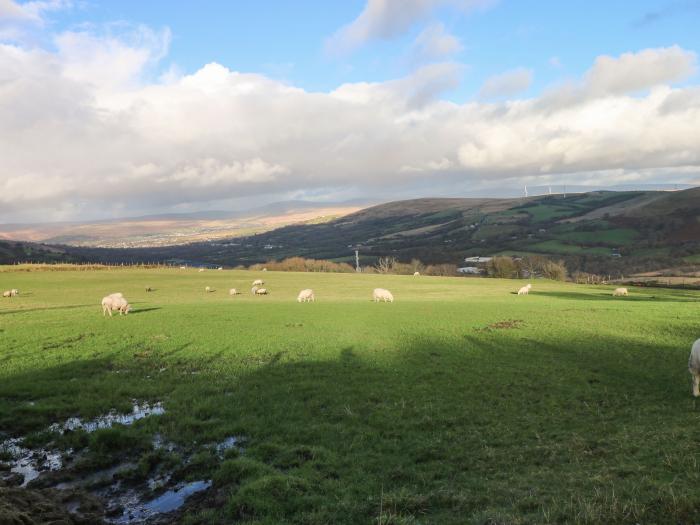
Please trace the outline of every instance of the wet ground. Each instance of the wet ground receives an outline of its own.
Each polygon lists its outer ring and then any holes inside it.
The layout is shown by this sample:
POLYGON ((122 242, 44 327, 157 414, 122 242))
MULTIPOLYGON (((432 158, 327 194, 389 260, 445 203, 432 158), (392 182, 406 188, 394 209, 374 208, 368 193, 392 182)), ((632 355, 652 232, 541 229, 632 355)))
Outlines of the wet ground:
MULTIPOLYGON (((168 522, 168 516, 173 516, 187 506, 194 496, 206 493, 213 486, 210 479, 191 479, 192 473, 189 467, 196 452, 208 454, 213 461, 222 460, 229 449, 240 449, 239 438, 231 436, 218 443, 205 444, 194 450, 185 450, 157 433, 150 439, 154 465, 145 468, 135 462, 138 458, 125 457, 106 468, 85 469, 85 451, 75 452, 71 449, 29 447, 23 438, 7 438, 0 444, 0 515, 10 524, 75 523, 149 524, 168 522)), ((161 403, 150 404, 133 401, 132 413, 122 414, 112 411, 92 420, 85 421, 78 418, 71 418, 62 423, 54 423, 48 429, 55 437, 78 431, 88 434, 115 426, 127 427, 144 418, 162 415, 166 411, 161 403)))

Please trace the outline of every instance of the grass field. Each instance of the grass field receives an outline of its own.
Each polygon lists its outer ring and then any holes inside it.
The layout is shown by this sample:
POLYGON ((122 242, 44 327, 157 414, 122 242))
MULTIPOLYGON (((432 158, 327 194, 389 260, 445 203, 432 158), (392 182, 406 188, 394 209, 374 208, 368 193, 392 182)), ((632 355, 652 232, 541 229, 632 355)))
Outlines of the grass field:
POLYGON ((598 523, 696 523, 700 521, 700 406, 691 396, 686 362, 692 342, 700 336, 700 292, 632 289, 630 298, 611 298, 610 288, 535 281, 531 296, 512 295, 523 283, 508 280, 340 274, 173 270, 105 270, 48 272, 0 272, 0 289, 19 288, 20 297, 0 300, 0 428, 5 434, 84 451, 83 469, 104 467, 129 457, 138 463, 136 478, 180 457, 153 452, 150 439, 157 432, 195 455, 178 475, 186 479, 213 479, 207 498, 189 507, 183 523, 331 524, 598 523), (73 415, 89 419, 112 409, 129 410, 132 399, 162 401, 167 413, 89 435, 57 436, 42 430, 73 415), (127 317, 103 318, 99 305, 102 295, 121 290, 135 308, 127 317), (221 460, 201 447, 233 435, 243 438, 244 449, 221 460), (371 290, 378 286, 389 288, 397 300, 392 304, 371 304, 371 290), (272 294, 257 298, 249 295, 250 281, 262 277, 272 294), (315 290, 317 303, 297 304, 296 293, 307 286, 315 290), (231 286, 244 290, 240 297, 228 297, 231 286))

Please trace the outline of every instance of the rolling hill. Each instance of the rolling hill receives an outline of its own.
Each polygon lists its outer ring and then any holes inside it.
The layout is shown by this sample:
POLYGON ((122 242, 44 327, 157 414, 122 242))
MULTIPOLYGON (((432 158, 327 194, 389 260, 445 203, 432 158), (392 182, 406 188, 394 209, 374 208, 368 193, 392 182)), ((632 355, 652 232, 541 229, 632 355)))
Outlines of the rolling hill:
POLYGON ((260 233, 174 246, 108 250, 88 247, 61 247, 71 257, 112 262, 131 261, 164 261, 233 266, 295 256, 342 261, 353 261, 355 248, 359 249, 364 264, 372 264, 380 256, 391 255, 402 261, 417 258, 427 263, 461 263, 466 256, 519 255, 538 254, 564 259, 570 269, 610 273, 648 270, 694 264, 700 259, 700 187, 675 192, 655 191, 621 192, 601 191, 566 195, 562 194, 513 199, 428 198, 393 202, 362 209, 331 220, 291 224, 260 233))

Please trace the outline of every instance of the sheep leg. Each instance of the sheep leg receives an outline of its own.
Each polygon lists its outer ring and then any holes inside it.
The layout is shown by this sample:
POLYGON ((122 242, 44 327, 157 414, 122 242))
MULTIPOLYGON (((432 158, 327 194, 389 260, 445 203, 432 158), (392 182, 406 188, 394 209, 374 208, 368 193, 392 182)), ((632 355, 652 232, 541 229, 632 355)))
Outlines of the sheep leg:
POLYGON ((697 372, 692 372, 692 381, 693 383, 692 388, 692 392, 694 397, 699 397, 700 395, 700 374, 696 373, 697 372))

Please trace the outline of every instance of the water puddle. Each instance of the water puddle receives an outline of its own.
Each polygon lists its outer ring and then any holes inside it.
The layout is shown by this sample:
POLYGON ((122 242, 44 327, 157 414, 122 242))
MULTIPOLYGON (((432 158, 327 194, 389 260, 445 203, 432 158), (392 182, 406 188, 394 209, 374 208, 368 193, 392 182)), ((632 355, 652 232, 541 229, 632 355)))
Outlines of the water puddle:
POLYGON ((141 504, 132 505, 127 506, 122 515, 109 521, 115 524, 132 524, 142 522, 158 514, 163 514, 175 511, 184 505, 187 498, 194 494, 204 491, 210 488, 213 483, 209 480, 203 480, 178 485, 172 489, 165 492, 156 498, 141 504))
MULTIPOLYGON (((23 446, 23 438, 10 438, 0 443, 0 451, 7 453, 11 458, 9 462, 11 474, 19 474, 23 478, 21 486, 25 487, 43 472, 48 471, 57 471, 63 469, 63 459, 60 451, 44 449, 31 449, 23 446)), ((160 415, 166 412, 161 402, 152 405, 146 402, 140 403, 134 399, 131 414, 120 414, 113 410, 106 414, 90 421, 83 421, 79 418, 70 418, 62 424, 55 423, 49 426, 48 431, 62 434, 67 431, 82 430, 88 432, 93 432, 99 429, 108 428, 115 424, 130 425, 139 420, 152 415, 160 415)), ((73 452, 69 449, 68 454, 73 452)))
MULTIPOLYGON (((75 454, 70 450, 62 452, 48 449, 30 449, 24 443, 24 438, 12 438, 0 443, 0 450, 10 466, 10 472, 0 472, 0 479, 10 479, 23 487, 42 476, 38 483, 43 487, 50 488, 95 498, 103 503, 106 514, 105 521, 115 525, 131 525, 161 522, 166 514, 177 511, 186 504, 191 496, 207 491, 212 485, 212 480, 180 481, 183 473, 196 453, 206 450, 222 461, 230 449, 242 450, 243 437, 229 436, 218 442, 191 447, 183 447, 156 432, 152 438, 153 451, 162 451, 180 458, 177 466, 166 462, 154 465, 146 478, 134 477, 133 473, 139 468, 134 458, 125 458, 117 465, 87 473, 74 469, 80 460, 81 453, 75 454), (62 471, 58 474, 41 476, 47 471, 62 471)), ((164 414, 165 410, 161 402, 151 404, 134 400, 131 413, 121 414, 113 410, 95 419, 85 420, 76 417, 51 425, 48 430, 60 434, 72 431, 92 432, 118 425, 129 425, 146 417, 164 414)), ((68 499, 63 502, 68 512, 81 514, 81 501, 73 499, 68 499)))
POLYGON ((23 480, 20 486, 25 487, 31 481, 37 478, 43 471, 53 471, 60 470, 63 466, 61 452, 42 449, 32 450, 22 446, 22 439, 18 438, 14 438, 6 440, 0 444, 0 450, 9 454, 13 458, 10 462, 10 473, 22 475, 23 480))
POLYGON ((136 401, 133 401, 132 414, 121 414, 113 410, 104 415, 89 421, 83 421, 78 417, 70 418, 62 425, 55 423, 49 427, 49 431, 61 433, 68 431, 82 430, 89 433, 93 432, 99 429, 109 428, 115 424, 130 425, 139 420, 154 415, 161 415, 165 413, 162 403, 159 402, 152 405, 146 402, 140 404, 136 401))

